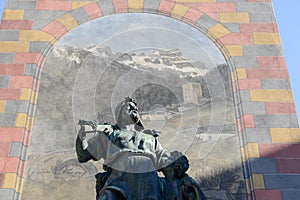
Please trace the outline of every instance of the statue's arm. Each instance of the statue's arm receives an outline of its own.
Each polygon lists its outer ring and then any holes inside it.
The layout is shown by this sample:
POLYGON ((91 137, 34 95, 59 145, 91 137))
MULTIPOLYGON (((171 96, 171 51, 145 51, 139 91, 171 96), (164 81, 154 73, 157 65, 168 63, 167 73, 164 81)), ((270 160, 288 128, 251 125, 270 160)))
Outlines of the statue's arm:
POLYGON ((85 129, 84 126, 81 126, 80 131, 79 129, 78 135, 76 139, 76 150, 78 161, 81 163, 86 162, 92 159, 95 160, 95 159, 88 150, 88 143, 86 137, 85 129))
POLYGON ((76 143, 76 150, 78 161, 81 163, 86 162, 92 159, 95 160, 95 159, 90 153, 88 150, 83 148, 82 142, 79 136, 77 136, 76 143))

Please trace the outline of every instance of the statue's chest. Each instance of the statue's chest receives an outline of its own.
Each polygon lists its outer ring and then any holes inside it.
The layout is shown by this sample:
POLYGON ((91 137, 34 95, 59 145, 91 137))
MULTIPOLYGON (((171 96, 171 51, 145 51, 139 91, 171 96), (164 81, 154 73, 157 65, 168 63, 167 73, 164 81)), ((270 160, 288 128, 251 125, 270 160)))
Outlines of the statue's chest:
POLYGON ((109 139, 112 143, 122 149, 127 149, 139 152, 150 151, 148 150, 153 151, 154 149, 154 142, 155 144, 154 137, 148 135, 141 132, 122 130, 118 130, 109 135, 109 139))

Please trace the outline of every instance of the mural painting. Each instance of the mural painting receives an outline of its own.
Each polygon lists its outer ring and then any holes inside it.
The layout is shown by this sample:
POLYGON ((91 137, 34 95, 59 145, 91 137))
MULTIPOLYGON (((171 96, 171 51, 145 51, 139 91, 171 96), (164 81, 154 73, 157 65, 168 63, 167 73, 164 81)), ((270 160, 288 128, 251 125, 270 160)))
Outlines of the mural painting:
POLYGON ((200 185, 208 199, 245 199, 245 189, 241 163, 240 153, 229 68, 224 57, 216 46, 201 32, 182 22, 167 17, 143 13, 131 14, 127 13, 103 17, 86 23, 80 26, 61 39, 48 56, 42 72, 41 85, 31 144, 27 157, 27 169, 22 199, 55 199, 94 199, 96 195, 95 188, 95 174, 102 169, 103 161, 91 162, 80 164, 77 159, 75 151, 75 141, 79 127, 77 124, 79 119, 96 120, 101 123, 115 124, 114 110, 117 104, 126 97, 130 96, 137 102, 140 114, 145 127, 149 129, 155 129, 161 133, 158 139, 164 148, 170 151, 180 151, 187 156, 190 161, 189 175, 193 177, 200 185))

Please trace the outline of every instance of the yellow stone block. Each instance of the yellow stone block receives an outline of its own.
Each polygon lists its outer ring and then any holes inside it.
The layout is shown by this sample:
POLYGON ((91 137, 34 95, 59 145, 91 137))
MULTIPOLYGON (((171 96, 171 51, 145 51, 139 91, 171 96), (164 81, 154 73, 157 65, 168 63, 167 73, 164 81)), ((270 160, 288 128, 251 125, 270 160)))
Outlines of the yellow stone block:
POLYGON ((31 100, 31 96, 32 90, 31 88, 22 88, 21 91, 20 100, 31 100))
POLYGON ((0 52, 29 52, 29 50, 30 42, 26 42, 10 41, 6 41, 4 42, 0 42, 0 52))
POLYGON ((245 148, 241 148, 241 150, 242 162, 246 162, 248 160, 246 158, 247 156, 245 152, 245 148))
POLYGON ((51 42, 56 39, 51 35, 42 31, 38 30, 21 30, 19 40, 22 41, 47 41, 51 42))
POLYGON ((300 143, 300 128, 271 128, 270 131, 271 136, 272 140, 272 142, 279 143, 300 143))
POLYGON ((128 8, 131 9, 142 9, 144 4, 144 0, 128 0, 128 8))
POLYGON ((17 178, 17 174, 15 173, 6 173, 5 176, 3 187, 4 188, 15 188, 17 178))
POLYGON ((212 27, 208 30, 208 33, 213 35, 214 37, 219 38, 220 38, 230 33, 230 31, 221 24, 219 22, 218 24, 212 27))
POLYGON ((30 100, 31 104, 32 104, 36 105, 37 103, 38 94, 36 92, 32 92, 31 99, 30 100))
POLYGON ((176 0, 176 2, 216 2, 216 0, 176 0))
POLYGON ((245 183, 246 189, 247 194, 250 194, 251 192, 250 182, 249 179, 245 179, 245 183))
POLYGON ((78 25, 77 21, 76 20, 71 14, 68 13, 62 16, 57 19, 56 20, 64 26, 65 26, 65 27, 68 31, 77 27, 78 25))
POLYGON ((245 158, 248 160, 250 158, 258 158, 260 157, 258 145, 257 143, 250 143, 246 145, 245 148, 246 153, 247 151, 248 158, 245 158))
POLYGON ((250 21, 249 14, 247 13, 220 13, 220 20, 221 22, 236 23, 249 23, 250 21))
POLYGON ((24 10, 4 10, 2 19, 5 20, 19 20, 23 19, 24 14, 24 10))
POLYGON ((224 48, 230 55, 231 56, 243 56, 243 49, 242 45, 225 45, 224 48))
POLYGON ((22 178, 18 176, 17 175, 15 190, 16 192, 21 193, 23 188, 23 186, 24 178, 22 178))
POLYGON ((253 101, 272 102, 293 102, 293 98, 292 91, 290 90, 250 90, 250 94, 252 102, 253 101))
POLYGON ((181 4, 176 4, 171 13, 171 16, 176 17, 182 18, 188 10, 190 8, 186 6, 181 4))
POLYGON ((253 33, 254 40, 255 44, 281 44, 281 41, 279 33, 253 33))
POLYGON ((26 127, 27 120, 28 116, 26 113, 18 113, 16 119, 16 127, 26 127))
POLYGON ((90 4, 95 2, 92 1, 87 1, 83 2, 79 1, 78 2, 76 1, 74 2, 72 2, 72 9, 74 9, 90 4))
POLYGON ((264 178, 262 174, 253 174, 251 177, 254 189, 265 189, 264 178))
POLYGON ((6 104, 6 100, 0 100, 0 113, 3 113, 5 110, 6 104))
POLYGON ((237 75, 239 80, 242 79, 247 79, 247 74, 246 69, 240 68, 241 69, 236 69, 237 75))
POLYGON ((28 117, 25 128, 27 130, 32 131, 34 122, 34 118, 32 117, 28 117))

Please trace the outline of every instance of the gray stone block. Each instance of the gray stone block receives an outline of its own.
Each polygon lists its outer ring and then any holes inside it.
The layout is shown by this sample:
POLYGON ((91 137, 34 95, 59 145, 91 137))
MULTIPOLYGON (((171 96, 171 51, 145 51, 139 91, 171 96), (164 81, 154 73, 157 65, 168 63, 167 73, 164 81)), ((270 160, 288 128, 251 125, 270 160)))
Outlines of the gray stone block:
POLYGON ((23 161, 25 160, 27 147, 22 144, 24 143, 18 142, 12 142, 10 147, 9 156, 12 157, 18 157, 21 158, 19 159, 23 161))
POLYGON ((272 12, 272 7, 271 3, 267 2, 240 2, 236 4, 237 6, 237 12, 249 12, 247 13, 256 12, 272 12))
POLYGON ((254 56, 242 56, 240 57, 233 57, 231 58, 236 68, 256 68, 258 67, 258 63, 256 57, 254 56))
POLYGON ((36 6, 37 1, 32 1, 34 0, 29 1, 19 0, 17 2, 11 1, 6 1, 6 8, 12 10, 33 10, 37 7, 36 6))
POLYGON ((269 174, 265 175, 264 174, 265 188, 266 189, 300 189, 300 175, 298 174, 269 174))
POLYGON ((269 127, 276 128, 298 128, 298 123, 297 116, 295 115, 254 115, 254 120, 255 126, 259 128, 260 127, 271 128, 269 127))
POLYGON ((10 77, 11 76, 0 76, 0 88, 8 88, 9 87, 10 77))
POLYGON ((36 110, 36 105, 32 104, 29 104, 28 114, 30 117, 34 117, 36 110))
POLYGON ((252 13, 248 14, 250 15, 250 22, 253 23, 262 23, 260 22, 269 23, 276 22, 276 19, 273 13, 271 12, 267 13, 263 12, 254 12, 256 13, 252 13))
POLYGON ((292 189, 288 190, 281 190, 282 198, 282 200, 295 200, 299 198, 300 196, 300 189, 292 189))
POLYGON ((239 93, 240 91, 240 95, 241 101, 245 102, 246 101, 247 102, 251 101, 250 93, 249 90, 240 90, 239 93))
POLYGON ((6 102, 6 106, 5 113, 10 114, 23 113, 27 113, 29 108, 29 101, 10 100, 6 102))
POLYGON ((46 10, 29 10, 25 12, 24 13, 24 17, 22 17, 26 20, 35 20, 40 21, 38 20, 45 21, 52 21, 57 18, 61 16, 66 13, 66 11, 62 11, 46 10))
POLYGON ((79 8, 77 9, 76 9, 70 12, 71 15, 75 18, 79 25, 80 24, 81 24, 88 21, 89 20, 89 16, 85 11, 83 8, 79 8))
POLYGON ((160 4, 160 0, 144 0, 144 9, 145 11, 149 11, 155 13, 156 13, 160 4))
POLYGON ((218 23, 217 20, 214 19, 205 14, 202 17, 196 21, 195 25, 202 29, 203 30, 207 32, 207 30, 214 26, 218 23))
POLYGON ((246 138, 247 142, 252 143, 258 143, 256 142, 265 143, 270 143, 272 142, 270 134, 269 128, 246 128, 245 131, 246 138))
POLYGON ((289 80, 281 79, 277 79, 273 80, 261 80, 261 83, 262 89, 291 89, 291 85, 289 80))
POLYGON ((0 195, 1 199, 6 200, 14 200, 15 193, 14 189, 7 189, 1 188, 0 191, 0 195))
POLYGON ((254 114, 258 115, 262 114, 266 114, 265 109, 265 103, 263 102, 243 102, 242 104, 243 114, 254 114))
POLYGON ((271 158, 252 158, 248 161, 251 168, 251 173, 254 174, 276 174, 277 172, 276 162, 275 159, 271 158))
POLYGON ((239 24, 235 23, 221 23, 231 32, 240 32, 239 24))
POLYGON ((38 79, 41 77, 39 77, 40 75, 40 69, 42 69, 35 64, 27 64, 25 70, 25 75, 28 76, 32 76, 38 79))
POLYGON ((5 127, 13 127, 15 126, 16 114, 12 114, 0 113, 0 126, 5 127))
POLYGON ((37 42, 31 42, 30 45, 29 51, 32 52, 42 52, 42 54, 46 56, 48 52, 48 49, 52 47, 53 46, 49 43, 51 42, 39 41, 37 42))
POLYGON ((246 179, 250 177, 249 168, 249 164, 247 162, 243 162, 242 164, 243 166, 243 170, 245 178, 246 179))
POLYGON ((3 41, 19 41, 20 31, 18 30, 0 30, 0 40, 3 41))
POLYGON ((244 45, 243 47, 244 55, 247 56, 281 56, 283 55, 282 48, 280 45, 244 45))
POLYGON ((0 53, 0 64, 10 64, 14 63, 15 53, 0 53))
POLYGON ((102 12, 102 13, 104 16, 112 14, 116 11, 114 11, 114 7, 112 1, 113 0, 100 0, 98 3, 99 6, 102 12))

